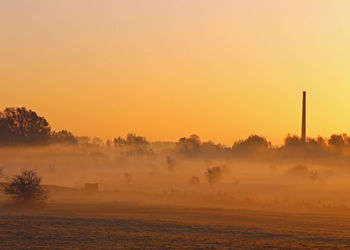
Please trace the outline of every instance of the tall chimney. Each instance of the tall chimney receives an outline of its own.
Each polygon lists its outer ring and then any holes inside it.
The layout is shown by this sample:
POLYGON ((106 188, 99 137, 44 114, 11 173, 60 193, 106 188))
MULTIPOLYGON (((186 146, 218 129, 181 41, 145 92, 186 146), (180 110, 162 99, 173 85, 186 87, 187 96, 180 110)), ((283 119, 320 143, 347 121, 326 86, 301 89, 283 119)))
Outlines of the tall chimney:
POLYGON ((303 96, 302 113, 302 129, 301 138, 303 143, 307 142, 306 141, 306 91, 303 91, 303 96))

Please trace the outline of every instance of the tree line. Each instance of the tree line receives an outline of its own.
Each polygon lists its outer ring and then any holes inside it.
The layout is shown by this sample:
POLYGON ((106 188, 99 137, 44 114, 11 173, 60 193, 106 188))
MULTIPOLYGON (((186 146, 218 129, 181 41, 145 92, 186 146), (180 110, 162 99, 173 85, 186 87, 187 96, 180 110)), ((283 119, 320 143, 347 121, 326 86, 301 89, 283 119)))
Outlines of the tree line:
POLYGON ((16 146, 47 145, 51 143, 66 143, 75 144, 78 142, 75 136, 71 132, 64 130, 57 132, 55 131, 51 131, 51 127, 45 118, 40 116, 35 112, 31 110, 28 110, 24 107, 12 107, 6 108, 0 113, 0 145, 5 146, 16 146))
MULTIPOLYGON (((146 150, 153 145, 145 137, 130 133, 125 138, 119 137, 104 142, 101 138, 77 137, 67 130, 57 131, 52 131, 50 126, 47 120, 33 111, 24 107, 9 107, 0 112, 0 145, 5 146, 21 146, 59 144, 82 145, 89 145, 115 147, 133 146, 138 148, 140 152, 146 150)), ((265 137, 257 135, 252 135, 245 139, 236 141, 229 147, 211 142, 201 142, 200 137, 196 135, 181 138, 175 143, 177 151, 185 155, 195 155, 200 153, 217 152, 229 152, 238 156, 250 154, 266 154, 266 152, 273 152, 278 151, 286 154, 300 152, 314 153, 343 151, 344 150, 350 148, 350 136, 343 134, 334 134, 327 138, 320 137, 314 138, 308 138, 305 144, 300 137, 293 135, 287 135, 282 145, 278 146, 273 146, 265 137)))

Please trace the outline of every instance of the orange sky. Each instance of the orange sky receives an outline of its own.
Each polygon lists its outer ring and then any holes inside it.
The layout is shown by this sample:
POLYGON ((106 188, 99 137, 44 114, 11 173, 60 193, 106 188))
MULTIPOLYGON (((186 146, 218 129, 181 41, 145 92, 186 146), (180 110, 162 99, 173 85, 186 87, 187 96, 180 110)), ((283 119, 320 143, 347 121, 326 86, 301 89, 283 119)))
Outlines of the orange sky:
POLYGON ((13 106, 26 106, 46 117, 54 129, 67 129, 78 135, 89 135, 107 138, 133 132, 143 135, 152 140, 176 140, 180 137, 196 133, 204 139, 231 145, 233 141, 253 133, 264 135, 275 144, 281 143, 287 133, 299 134, 301 121, 301 95, 303 90, 308 90, 308 136, 322 135, 328 136, 332 133, 349 132, 350 125, 350 1, 295 0, 291 1, 269 0, 227 1, 197 0, 160 0, 94 1, 78 0, 28 1, 2 0, 0 4, 0 84, 0 107, 13 106))

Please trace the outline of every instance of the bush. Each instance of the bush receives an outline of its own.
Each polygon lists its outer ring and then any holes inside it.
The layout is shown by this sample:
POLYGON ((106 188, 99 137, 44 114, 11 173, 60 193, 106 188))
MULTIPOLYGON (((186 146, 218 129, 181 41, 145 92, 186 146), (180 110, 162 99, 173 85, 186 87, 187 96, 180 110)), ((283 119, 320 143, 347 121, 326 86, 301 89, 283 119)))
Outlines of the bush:
POLYGON ((4 186, 4 191, 10 198, 14 200, 16 204, 27 205, 36 205, 43 204, 47 197, 47 191, 41 184, 41 177, 37 175, 35 171, 29 170, 25 170, 19 175, 17 175, 9 180, 11 181, 4 186))

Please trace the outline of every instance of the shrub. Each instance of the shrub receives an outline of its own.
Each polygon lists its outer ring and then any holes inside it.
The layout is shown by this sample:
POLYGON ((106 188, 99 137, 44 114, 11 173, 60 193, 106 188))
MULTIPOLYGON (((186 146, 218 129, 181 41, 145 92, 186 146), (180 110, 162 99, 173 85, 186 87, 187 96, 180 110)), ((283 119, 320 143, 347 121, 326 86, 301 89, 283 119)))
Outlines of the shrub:
POLYGON ((28 170, 24 170, 21 174, 14 177, 10 179, 10 182, 5 185, 4 190, 5 193, 18 204, 27 205, 34 205, 43 204, 47 197, 47 191, 41 184, 41 177, 37 175, 36 171, 28 170))

